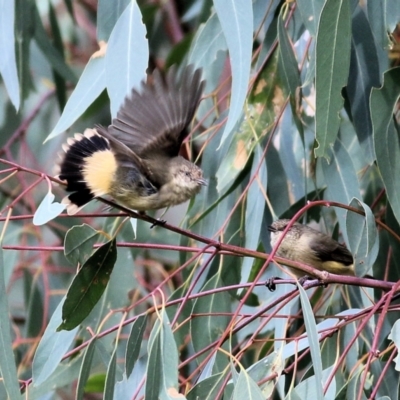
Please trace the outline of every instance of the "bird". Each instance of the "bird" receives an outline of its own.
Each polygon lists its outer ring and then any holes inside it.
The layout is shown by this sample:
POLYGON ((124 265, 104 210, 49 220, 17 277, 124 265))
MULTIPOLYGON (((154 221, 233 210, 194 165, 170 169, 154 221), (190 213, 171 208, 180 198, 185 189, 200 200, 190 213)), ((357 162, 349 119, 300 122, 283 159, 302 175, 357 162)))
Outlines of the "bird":
MULTIPOLYGON (((308 226, 295 222, 288 231, 279 246, 276 252, 277 256, 308 265, 313 267, 318 270, 336 274, 354 276, 354 259, 352 254, 346 247, 327 235, 308 226)), ((272 223, 268 228, 271 233, 271 246, 274 248, 290 221, 289 219, 280 219, 272 223)), ((305 273, 292 267, 288 267, 291 272, 298 278, 305 276, 305 273)))
POLYGON ((86 129, 83 134, 77 133, 63 145, 57 172, 59 180, 66 184, 66 192, 71 192, 61 202, 66 205, 67 213, 71 215, 75 214, 94 198, 108 195, 117 203, 130 209, 141 212, 164 208, 185 202, 198 193, 202 186, 206 184, 201 168, 179 155, 182 143, 189 133, 189 127, 201 99, 204 86, 201 69, 195 69, 192 64, 184 67, 179 77, 176 67, 171 67, 164 78, 157 68, 153 73, 151 79, 142 82, 138 90, 134 88, 125 99, 116 116, 108 127, 97 125, 93 128, 86 129))

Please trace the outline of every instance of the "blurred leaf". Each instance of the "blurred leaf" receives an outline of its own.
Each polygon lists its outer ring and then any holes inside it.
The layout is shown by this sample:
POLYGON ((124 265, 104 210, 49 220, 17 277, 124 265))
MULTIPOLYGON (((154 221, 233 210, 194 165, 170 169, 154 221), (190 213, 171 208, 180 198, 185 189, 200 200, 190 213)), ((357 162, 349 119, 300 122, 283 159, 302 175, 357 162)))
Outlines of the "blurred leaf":
POLYGON ((60 324, 62 320, 61 315, 65 297, 59 304, 53 314, 40 341, 34 357, 32 368, 33 381, 35 386, 39 386, 48 379, 51 374, 55 371, 63 357, 71 345, 78 330, 78 327, 72 330, 58 332, 57 328, 60 324))
POLYGON ((43 225, 60 215, 65 208, 65 205, 57 202, 53 202, 55 198, 54 194, 50 190, 43 199, 36 211, 33 218, 33 224, 37 226, 43 225))
POLYGON ((105 60, 103 56, 95 58, 92 56, 85 68, 79 80, 77 85, 69 98, 61 116, 56 125, 52 131, 45 140, 45 142, 53 138, 70 127, 88 108, 106 87, 105 74, 105 60))
POLYGON ((341 89, 346 85, 349 72, 350 58, 351 20, 349 0, 327 0, 323 7, 317 35, 316 50, 316 112, 315 116, 316 124, 316 139, 318 143, 318 147, 314 149, 316 157, 324 157, 329 159, 328 150, 334 143, 338 132, 340 122, 338 114, 343 105, 343 99, 341 95, 341 89))
POLYGON ((310 348, 312 362, 315 378, 316 398, 320 399, 324 398, 322 382, 322 363, 318 335, 317 327, 315 321, 314 314, 307 295, 301 284, 297 283, 305 325, 310 348))
POLYGON ((193 386, 186 396, 187 400, 200 400, 198 399, 207 400, 214 400, 219 392, 222 386, 224 378, 226 377, 224 373, 218 373, 220 374, 213 375, 199 382, 193 386))
POLYGON ((14 24, 15 18, 15 1, 0 0, 0 7, 1 11, 0 16, 0 47, 2 50, 2 55, 0 58, 0 74, 6 87, 9 97, 17 112, 20 105, 20 92, 15 51, 15 28, 14 24))
POLYGON ((382 87, 378 89, 373 88, 370 99, 370 105, 374 137, 375 151, 377 163, 382 177, 393 212, 399 222, 400 220, 400 182, 398 176, 400 157, 400 151, 399 132, 396 131, 393 121, 393 109, 400 95, 400 66, 385 72, 382 87))
MULTIPOLYGON (((49 17, 53 39, 53 44, 65 62, 65 58, 62 38, 59 25, 56 16, 54 8, 51 2, 49 2, 49 17)), ((56 92, 60 110, 64 109, 66 101, 66 84, 65 80, 57 71, 53 70, 54 80, 56 87, 56 92)))
POLYGON ((148 344, 149 359, 148 361, 146 383, 146 389, 145 399, 169 399, 169 394, 178 390, 178 353, 172 330, 165 310, 162 310, 151 332, 148 344))
POLYGON ((65 256, 71 264, 75 266, 82 265, 86 262, 93 252, 93 246, 99 239, 99 232, 94 229, 87 224, 83 224, 79 226, 74 226, 66 233, 64 243, 64 252, 65 256))
MULTIPOLYGON (((34 14, 33 10, 34 4, 33 0, 15 0, 15 48, 17 67, 20 95, 20 99, 25 99, 33 88, 33 81, 31 76, 29 59, 30 57, 30 43, 34 33, 34 14)), ((6 40, 10 42, 8 36, 6 36, 6 40)))
POLYGON ((104 391, 105 380, 106 376, 104 373, 97 373, 99 374, 94 374, 89 377, 85 386, 84 391, 86 393, 100 393, 104 391))
POLYGON ((99 0, 98 4, 97 13, 97 38, 99 42, 103 41, 107 42, 114 27, 117 21, 123 12, 128 6, 131 2, 131 0, 120 0, 115 2, 111 2, 108 0, 99 0))
POLYGON ((297 0, 296 4, 299 10, 302 17, 302 21, 312 36, 315 37, 317 33, 318 26, 322 8, 326 0, 297 0))
POLYGON ((43 317, 44 317, 44 300, 42 297, 42 293, 39 282, 33 278, 29 272, 24 272, 24 280, 28 290, 25 290, 28 292, 27 307, 26 335, 26 337, 33 338, 38 336, 41 334, 43 317))
MULTIPOLYGON (((230 312, 230 296, 225 292, 219 292, 214 294, 200 297, 196 299, 193 309, 192 314, 198 315, 196 317, 191 319, 191 335, 194 349, 197 353, 201 351, 210 344, 219 339, 221 335, 229 324, 229 317, 222 314, 230 312)), ((202 291, 207 291, 222 287, 222 283, 218 275, 215 275, 203 286, 202 291)), ((203 353, 197 358, 199 363, 204 360, 208 353, 203 353)))
MULTIPOLYGON (((337 140, 332 151, 330 151, 328 155, 331 160, 329 165, 326 159, 320 159, 320 164, 325 178, 325 182, 329 183, 326 188, 325 195, 325 199, 338 202, 346 205, 350 203, 353 198, 361 198, 357 176, 351 159, 346 149, 339 140, 337 140)), ((347 242, 347 238, 345 226, 346 210, 337 208, 335 211, 341 227, 345 241, 347 242)))
POLYGON ((103 395, 103 399, 106 400, 112 400, 114 397, 114 388, 116 381, 116 361, 117 363, 116 355, 117 347, 116 347, 113 352, 108 365, 107 370, 105 385, 103 395))
POLYGON ((126 96, 130 94, 133 88, 139 89, 141 83, 146 77, 146 70, 148 66, 149 50, 146 35, 146 28, 142 21, 142 15, 136 1, 132 0, 129 5, 124 11, 118 19, 111 33, 107 47, 105 61, 106 79, 107 89, 111 103, 111 114, 114 119, 126 96))
POLYGON ((84 352, 82 363, 80 369, 79 377, 78 382, 76 388, 76 392, 75 399, 83 399, 84 394, 86 386, 88 381, 92 366, 93 357, 96 349, 97 337, 93 337, 92 339, 86 348, 84 352))
POLYGON ((223 158, 216 174, 217 184, 217 189, 219 194, 224 194, 224 192, 228 190, 230 185, 234 182, 235 178, 242 172, 252 154, 254 148, 256 144, 254 134, 254 126, 259 118, 253 106, 248 111, 248 118, 243 120, 238 130, 232 138, 228 150, 223 158))
MULTIPOLYGON (((377 240, 379 241, 379 237, 377 234, 377 230, 374 216, 370 208, 364 203, 357 199, 352 199, 349 206, 362 210, 365 214, 365 216, 360 215, 351 211, 347 211, 346 225, 350 248, 352 253, 355 258, 354 266, 356 270, 362 272, 356 274, 361 276, 365 275, 370 266, 375 262, 375 259, 367 260, 377 240)), ((377 257, 377 252, 374 256, 377 257)))
POLYGON ((359 6, 352 20, 352 41, 351 52, 350 73, 351 79, 349 79, 347 87, 347 93, 349 97, 353 123, 366 161, 371 165, 374 161, 375 157, 373 145, 372 125, 369 104, 369 97, 373 86, 379 86, 380 82, 379 67, 377 54, 373 35, 368 21, 362 9, 359 6))
POLYGON ((136 319, 132 325, 131 329, 127 343, 125 359, 125 371, 127 376, 129 377, 139 356, 140 351, 143 339, 143 335, 146 328, 147 322, 147 315, 141 315, 136 319))
POLYGON ((239 2, 227 2, 223 0, 214 0, 214 5, 228 45, 232 75, 232 82, 231 99, 228 118, 221 140, 221 145, 230 134, 236 123, 242 114, 242 110, 247 94, 250 71, 253 35, 252 16, 252 4, 251 0, 243 0, 239 2))
POLYGON ((394 361, 396 364, 395 370, 400 371, 400 352, 399 354, 400 346, 400 320, 397 320, 393 326, 390 333, 388 337, 389 340, 393 341, 395 345, 398 350, 398 353, 394 361))
POLYGON ((238 377, 234 390, 232 399, 235 400, 249 399, 253 400, 264 400, 265 397, 258 386, 247 373, 245 370, 241 370, 238 377))
MULTIPOLYGON (((260 241, 260 234, 263 222, 263 213, 265 205, 265 189, 267 186, 267 171, 266 164, 263 157, 263 150, 258 144, 254 151, 254 155, 251 172, 250 176, 255 178, 249 188, 247 195, 245 219, 246 233, 245 242, 245 246, 247 249, 256 250, 260 241)), ((241 272, 241 283, 247 282, 250 274, 254 259, 248 257, 244 257, 241 272)))
POLYGON ((290 98, 290 102, 294 119, 299 132, 302 138, 304 137, 303 126, 298 116, 299 108, 300 110, 301 88, 301 84, 298 64, 290 41, 284 26, 283 13, 284 7, 282 7, 280 15, 278 19, 278 29, 279 51, 279 67, 282 72, 283 78, 283 83, 290 98))
MULTIPOLYGON (((196 35, 192 42, 192 43, 189 55, 188 64, 194 64, 196 68, 202 68, 205 75, 204 77, 207 78, 207 68, 216 61, 218 51, 225 51, 227 48, 225 37, 222 30, 220 22, 216 13, 213 13, 204 25, 203 23, 198 30, 196 35)), ((207 87, 209 79, 206 79, 207 87)))
POLYGON ((87 260, 75 277, 68 290, 62 312, 62 324, 58 327, 58 331, 63 329, 70 330, 77 326, 87 317, 102 295, 107 286, 112 271, 117 258, 116 243, 115 239, 106 243, 97 249, 87 260))
MULTIPOLYGON (((295 392, 299 400, 302 399, 336 399, 336 393, 337 389, 336 384, 336 379, 334 378, 331 383, 323 397, 318 397, 320 396, 319 387, 321 387, 318 380, 318 377, 315 375, 309 377, 298 384, 295 388, 295 392)), ((329 376, 332 371, 332 367, 329 368, 324 370, 323 369, 321 379, 324 379, 320 382, 325 383, 329 376)))
POLYGON ((7 294, 4 279, 3 251, 0 247, 0 371, 2 380, 9 399, 16 399, 20 398, 20 391, 12 344, 11 331, 11 325, 9 315, 9 307, 7 294))
POLYGON ((78 81, 75 75, 72 71, 67 65, 63 59, 63 57, 51 43, 42 23, 37 7, 33 5, 32 9, 35 29, 34 30, 34 38, 38 46, 45 56, 49 63, 52 67, 58 73, 66 80, 74 84, 78 81))

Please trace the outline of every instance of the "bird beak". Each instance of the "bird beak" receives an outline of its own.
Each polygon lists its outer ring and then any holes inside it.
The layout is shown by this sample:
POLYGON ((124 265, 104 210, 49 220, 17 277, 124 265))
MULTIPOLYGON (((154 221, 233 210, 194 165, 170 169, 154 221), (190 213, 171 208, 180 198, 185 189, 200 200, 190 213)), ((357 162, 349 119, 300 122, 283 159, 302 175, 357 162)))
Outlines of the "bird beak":
POLYGON ((203 186, 207 186, 208 184, 206 179, 202 178, 198 179, 197 178, 197 182, 201 185, 203 186))
POLYGON ((268 231, 272 232, 276 232, 276 228, 274 228, 274 227, 270 225, 269 227, 268 225, 268 229, 267 227, 268 231))

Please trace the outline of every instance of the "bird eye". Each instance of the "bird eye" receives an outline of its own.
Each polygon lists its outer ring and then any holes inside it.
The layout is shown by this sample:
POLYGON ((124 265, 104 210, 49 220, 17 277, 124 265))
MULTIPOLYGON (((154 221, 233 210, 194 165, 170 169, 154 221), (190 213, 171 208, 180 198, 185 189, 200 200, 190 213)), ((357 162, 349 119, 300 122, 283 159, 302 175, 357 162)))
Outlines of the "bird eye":
POLYGON ((185 174, 187 177, 190 177, 191 175, 189 171, 186 171, 185 174))

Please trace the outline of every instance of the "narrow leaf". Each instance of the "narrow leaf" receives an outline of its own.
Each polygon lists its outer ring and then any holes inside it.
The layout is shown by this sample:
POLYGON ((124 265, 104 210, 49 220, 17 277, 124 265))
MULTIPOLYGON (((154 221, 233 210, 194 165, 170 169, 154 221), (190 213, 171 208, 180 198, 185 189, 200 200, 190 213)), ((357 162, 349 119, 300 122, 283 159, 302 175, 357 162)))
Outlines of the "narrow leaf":
POLYGON ((8 395, 9 399, 20 399, 20 392, 17 372, 13 350, 13 347, 11 335, 11 328, 8 305, 8 300, 4 278, 3 250, 0 247, 0 375, 8 395))
POLYGON ((106 288, 117 257, 116 243, 115 239, 106 243, 96 250, 81 268, 71 284, 68 290, 62 312, 62 323, 57 330, 70 330, 76 327, 86 318, 97 303, 106 288))
POLYGON ((265 397, 258 386, 254 381, 247 373, 245 370, 241 370, 236 383, 235 386, 232 398, 234 400, 250 399, 253 400, 264 400, 265 397))
POLYGON ((353 124, 365 158, 368 163, 372 164, 375 158, 373 140, 373 133, 370 109, 369 106, 369 99, 372 87, 380 85, 379 65, 378 58, 373 35, 368 21, 361 7, 358 7, 356 12, 352 20, 352 44, 351 49, 350 78, 347 87, 347 92, 349 99, 353 124))
MULTIPOLYGON (((251 173, 251 177, 258 176, 253 181, 248 191, 246 204, 245 221, 246 226, 245 245, 246 249, 256 250, 260 241, 260 235, 263 222, 263 215, 265 204, 265 198, 264 194, 267 187, 267 172, 265 160, 263 158, 263 151, 258 144, 255 149, 251 173)), ((253 264, 254 259, 246 257, 243 261, 241 272, 241 283, 247 282, 250 275, 251 267, 253 264)))
POLYGON ((52 131, 45 140, 45 142, 63 132, 69 128, 87 109, 102 92, 106 88, 105 75, 105 62, 104 57, 96 57, 92 56, 85 68, 79 80, 77 85, 69 98, 61 116, 58 122, 52 131))
POLYGON ((241 115, 243 106, 246 98, 250 73, 251 60, 253 41, 253 25, 252 4, 251 0, 232 1, 218 0, 214 0, 214 5, 228 45, 232 75, 232 81, 231 100, 228 118, 221 140, 221 144, 226 140, 241 115))
POLYGON ((143 315, 138 317, 132 325, 126 348, 125 365, 126 376, 129 377, 131 373, 138 358, 143 338, 143 335, 146 327, 147 321, 147 315, 143 315))
POLYGON ((355 261, 354 265, 356 269, 356 275, 363 276, 374 262, 378 252, 373 253, 374 259, 369 258, 371 252, 377 247, 376 242, 377 240, 379 244, 379 239, 374 216, 370 208, 364 203, 357 199, 352 199, 349 206, 362 210, 364 212, 365 216, 347 210, 346 227, 349 245, 352 253, 355 258, 355 261))
POLYGON ((96 348, 96 339, 98 338, 94 337, 86 348, 84 354, 83 359, 80 370, 78 382, 76 390, 76 399, 83 399, 84 394, 84 390, 87 382, 90 375, 92 363, 94 355, 96 348))
POLYGON ((114 395, 114 389, 116 381, 116 370, 117 352, 117 348, 115 348, 113 352, 108 365, 106 378, 104 390, 103 397, 104 400, 112 400, 114 395))
MULTIPOLYGON (((230 296, 225 292, 220 292, 211 295, 200 297, 196 300, 193 309, 192 314, 205 315, 191 320, 191 334, 194 350, 199 352, 219 338, 222 333, 229 323, 229 317, 221 314, 231 311, 230 296)), ((202 290, 207 291, 223 286, 219 276, 215 275, 205 285, 202 290)), ((203 354, 198 357, 199 362, 203 360, 207 354, 203 354)))
POLYGON ((327 151, 334 143, 338 132, 340 121, 338 114, 343 105, 344 101, 341 95, 341 90, 346 84, 349 72, 350 58, 351 16, 350 11, 349 0, 327 0, 322 11, 317 35, 316 52, 316 138, 318 146, 315 150, 315 156, 329 158, 327 151))
POLYGON ((315 374, 316 394, 318 399, 323 399, 324 397, 323 393, 322 378, 322 363, 318 337, 318 333, 313 312, 307 294, 299 282, 297 285, 299 290, 300 298, 304 319, 307 334, 309 341, 310 350, 314 373, 315 374))
POLYGON ((107 42, 112 31, 118 19, 124 10, 126 9, 130 2, 130 0, 109 1, 110 0, 99 0, 97 10, 97 37, 98 41, 103 41, 107 42))
POLYGON ((35 386, 39 386, 48 379, 50 375, 54 372, 72 343, 78 330, 78 327, 72 330, 57 332, 57 328, 62 321, 62 309, 65 299, 65 297, 57 307, 53 314, 45 331, 40 341, 34 357, 32 368, 33 382, 35 386))
POLYGON ((381 174, 392 209, 397 221, 400 221, 400 181, 398 178, 398 172, 400 169, 400 149, 399 132, 397 132, 393 121, 393 111, 398 99, 400 95, 400 66, 385 72, 382 88, 376 89, 372 89, 370 100, 370 105, 374 137, 375 151, 377 163, 381 174))
POLYGON ((19 80, 18 79, 17 66, 15 52, 15 29, 14 25, 15 21, 15 1, 0 0, 0 47, 1 51, 0 64, 0 75, 1 75, 8 94, 12 103, 17 111, 19 110, 20 102, 19 80))
POLYGON ((126 96, 131 93, 132 88, 138 89, 141 82, 146 76, 146 70, 148 66, 149 53, 148 42, 146 35, 146 28, 142 21, 142 15, 136 1, 132 0, 118 20, 110 36, 106 54, 106 75, 107 89, 111 103, 111 115, 115 117, 126 96))

